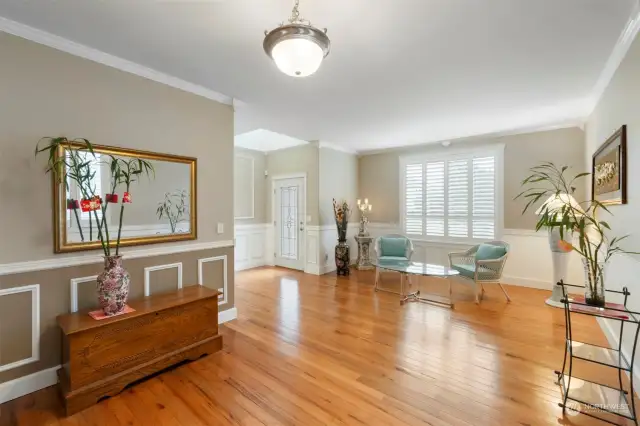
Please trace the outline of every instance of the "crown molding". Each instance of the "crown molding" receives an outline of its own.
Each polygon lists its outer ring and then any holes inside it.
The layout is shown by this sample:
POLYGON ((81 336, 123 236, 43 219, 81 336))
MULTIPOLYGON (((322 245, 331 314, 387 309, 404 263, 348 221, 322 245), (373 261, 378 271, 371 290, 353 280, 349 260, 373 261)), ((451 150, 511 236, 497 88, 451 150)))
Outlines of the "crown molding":
POLYGON ((320 141, 318 141, 318 147, 321 148, 329 149, 346 153, 354 155, 358 155, 358 151, 332 143, 328 142, 320 141))
POLYGON ((423 149, 453 149, 457 143, 470 141, 487 142, 488 145, 495 144, 489 139, 497 139, 502 137, 523 135, 533 133, 572 128, 578 128, 584 131, 584 119, 577 119, 561 120, 556 123, 548 124, 537 126, 527 126, 489 133, 450 139, 445 140, 451 144, 445 146, 441 145, 442 140, 417 144, 399 146, 395 147, 366 150, 362 150, 358 152, 358 157, 362 157, 370 155, 390 153, 399 153, 401 154, 418 152, 423 149))
POLYGON ((0 16, 0 30, 7 33, 83 58, 132 74, 169 86, 228 105, 236 106, 243 103, 231 97, 158 71, 119 57, 104 52, 72 41, 64 38, 0 16))
POLYGON ((640 0, 636 0, 635 4, 630 17, 626 25, 620 35, 598 79, 590 97, 590 102, 587 117, 588 118, 597 106, 606 89, 609 85, 622 61, 625 57, 631 45, 640 31, 640 0))

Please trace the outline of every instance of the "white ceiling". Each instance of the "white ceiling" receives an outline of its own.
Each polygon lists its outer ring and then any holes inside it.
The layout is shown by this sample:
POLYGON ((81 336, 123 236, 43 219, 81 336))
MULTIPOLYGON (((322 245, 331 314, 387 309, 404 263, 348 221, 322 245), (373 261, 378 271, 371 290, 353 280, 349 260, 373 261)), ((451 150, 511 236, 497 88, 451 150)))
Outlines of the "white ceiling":
POLYGON ((0 16, 25 24, 117 56, 241 100, 236 109, 236 135, 261 128, 305 140, 325 140, 349 149, 366 150, 430 142, 472 135, 575 122, 588 114, 594 103, 594 89, 608 59, 638 0, 301 0, 301 13, 319 27, 327 27, 332 43, 331 53, 317 74, 305 79, 294 79, 279 72, 262 50, 263 32, 288 17, 293 0, 109 0, 65 0, 49 1, 1 0, 0 16))
POLYGON ((308 142, 290 137, 289 136, 263 129, 259 129, 251 131, 235 136, 235 146, 265 152, 288 148, 308 143, 308 142))

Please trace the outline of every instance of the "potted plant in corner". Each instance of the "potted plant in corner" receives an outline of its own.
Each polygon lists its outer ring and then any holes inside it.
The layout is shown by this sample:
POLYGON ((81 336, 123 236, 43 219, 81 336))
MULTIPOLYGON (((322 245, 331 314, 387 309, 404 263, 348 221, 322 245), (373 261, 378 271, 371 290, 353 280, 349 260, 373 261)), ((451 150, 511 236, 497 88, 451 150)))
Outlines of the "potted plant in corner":
POLYGON ((337 271, 337 275, 349 275, 350 253, 349 246, 346 241, 347 228, 351 210, 347 202, 344 200, 337 202, 333 199, 334 216, 336 222, 338 237, 338 243, 335 247, 335 260, 337 271))
POLYGON ((557 229, 561 235, 557 243, 561 250, 577 252, 581 256, 585 275, 585 300, 587 304, 600 307, 605 306, 605 268, 612 256, 620 253, 640 254, 623 249, 619 243, 629 236, 610 237, 611 229, 607 222, 598 219, 598 213, 602 210, 610 213, 607 207, 596 199, 582 202, 572 202, 578 180, 590 175, 589 173, 580 173, 570 178, 564 175, 570 167, 564 165, 560 168, 550 162, 546 162, 530 169, 531 174, 523 180, 522 186, 527 188, 515 198, 527 199, 522 215, 541 199, 548 199, 539 210, 539 218, 536 225, 536 232, 545 226, 551 230, 557 229), (564 237, 565 233, 572 237, 566 241, 564 237), (562 196, 568 193, 571 197, 562 196), (577 245, 572 242, 577 239, 577 245), (553 200, 553 207, 549 200, 553 200))
POLYGON ((136 158, 125 159, 104 154, 98 159, 90 141, 86 139, 78 139, 70 140, 65 137, 44 137, 36 145, 35 154, 46 153, 48 157, 46 172, 54 175, 56 184, 64 184, 68 191, 70 181, 74 182, 82 197, 79 203, 82 211, 88 214, 90 225, 96 230, 104 255, 104 271, 97 277, 97 289, 99 305, 107 316, 115 315, 124 311, 129 292, 130 275, 122 265, 122 257, 119 252, 125 205, 131 202, 130 187, 141 175, 151 176, 154 172, 152 164, 148 161, 136 158), (92 166, 97 161, 107 165, 109 170, 109 191, 104 198, 97 191, 93 179, 96 173, 92 166), (115 192, 119 186, 125 187, 120 208, 116 240, 111 239, 107 213, 110 205, 118 203, 118 196, 115 192), (47 143, 41 147, 42 142, 47 143))

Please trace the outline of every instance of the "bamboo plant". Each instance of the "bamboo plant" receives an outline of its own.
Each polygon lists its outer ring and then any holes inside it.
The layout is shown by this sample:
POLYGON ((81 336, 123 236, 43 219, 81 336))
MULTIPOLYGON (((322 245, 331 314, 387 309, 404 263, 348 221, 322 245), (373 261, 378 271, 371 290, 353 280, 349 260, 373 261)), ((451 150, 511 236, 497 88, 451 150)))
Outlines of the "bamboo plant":
MULTIPOLYGON (((107 196, 102 202, 102 194, 97 194, 97 186, 95 182, 96 172, 90 166, 96 162, 108 164, 110 173, 109 180, 109 194, 114 194, 118 185, 124 185, 128 193, 132 183, 139 179, 140 175, 152 176, 154 172, 153 166, 149 161, 136 158, 124 159, 110 155, 102 155, 99 161, 92 144, 88 139, 81 138, 70 140, 65 137, 44 137, 36 144, 35 155, 43 153, 48 154, 46 173, 53 173, 57 185, 64 184, 68 191, 70 180, 75 183, 83 199, 88 200, 99 197, 101 201, 99 209, 89 212, 90 233, 92 235, 94 225, 105 256, 111 256, 112 248, 115 248, 115 256, 119 255, 125 205, 121 204, 116 242, 111 241, 107 211, 111 202, 107 196)), ((94 238, 90 235, 90 241, 94 238)))
MULTIPOLYGON (((620 253, 633 254, 639 254, 623 249, 619 244, 630 235, 625 235, 621 237, 610 237, 611 226, 605 221, 598 219, 598 213, 602 210, 610 213, 608 207, 597 200, 579 201, 577 206, 559 196, 563 194, 575 195, 577 184, 591 173, 579 173, 573 176, 568 176, 569 166, 558 167, 553 162, 545 162, 530 169, 531 174, 522 181, 522 186, 527 188, 514 198, 527 200, 522 215, 526 212, 540 200, 554 196, 561 201, 561 207, 552 209, 544 203, 536 225, 536 232, 545 226, 550 229, 559 228, 562 248, 568 251, 576 251, 583 259, 587 274, 586 285, 592 297, 597 299, 600 293, 598 285, 603 286, 602 278, 604 273, 603 269, 612 256, 620 253), (576 235, 577 245, 564 241, 564 234, 576 235)), ((598 305, 603 305, 605 300, 592 300, 588 302, 598 305)))

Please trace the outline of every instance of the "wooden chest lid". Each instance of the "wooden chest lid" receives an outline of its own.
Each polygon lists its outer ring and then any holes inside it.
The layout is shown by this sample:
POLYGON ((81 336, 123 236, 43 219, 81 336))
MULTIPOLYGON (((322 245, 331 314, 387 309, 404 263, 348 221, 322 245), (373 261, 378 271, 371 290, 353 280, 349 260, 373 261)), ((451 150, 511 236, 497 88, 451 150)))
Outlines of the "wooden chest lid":
POLYGON ((217 299, 220 292, 211 289, 200 285, 195 285, 186 287, 175 292, 165 293, 150 296, 135 300, 129 301, 128 305, 136 311, 129 313, 98 321, 90 317, 88 313, 96 308, 82 310, 75 313, 59 315, 57 321, 64 334, 68 335, 119 322, 182 305, 209 298, 213 298, 217 299))

